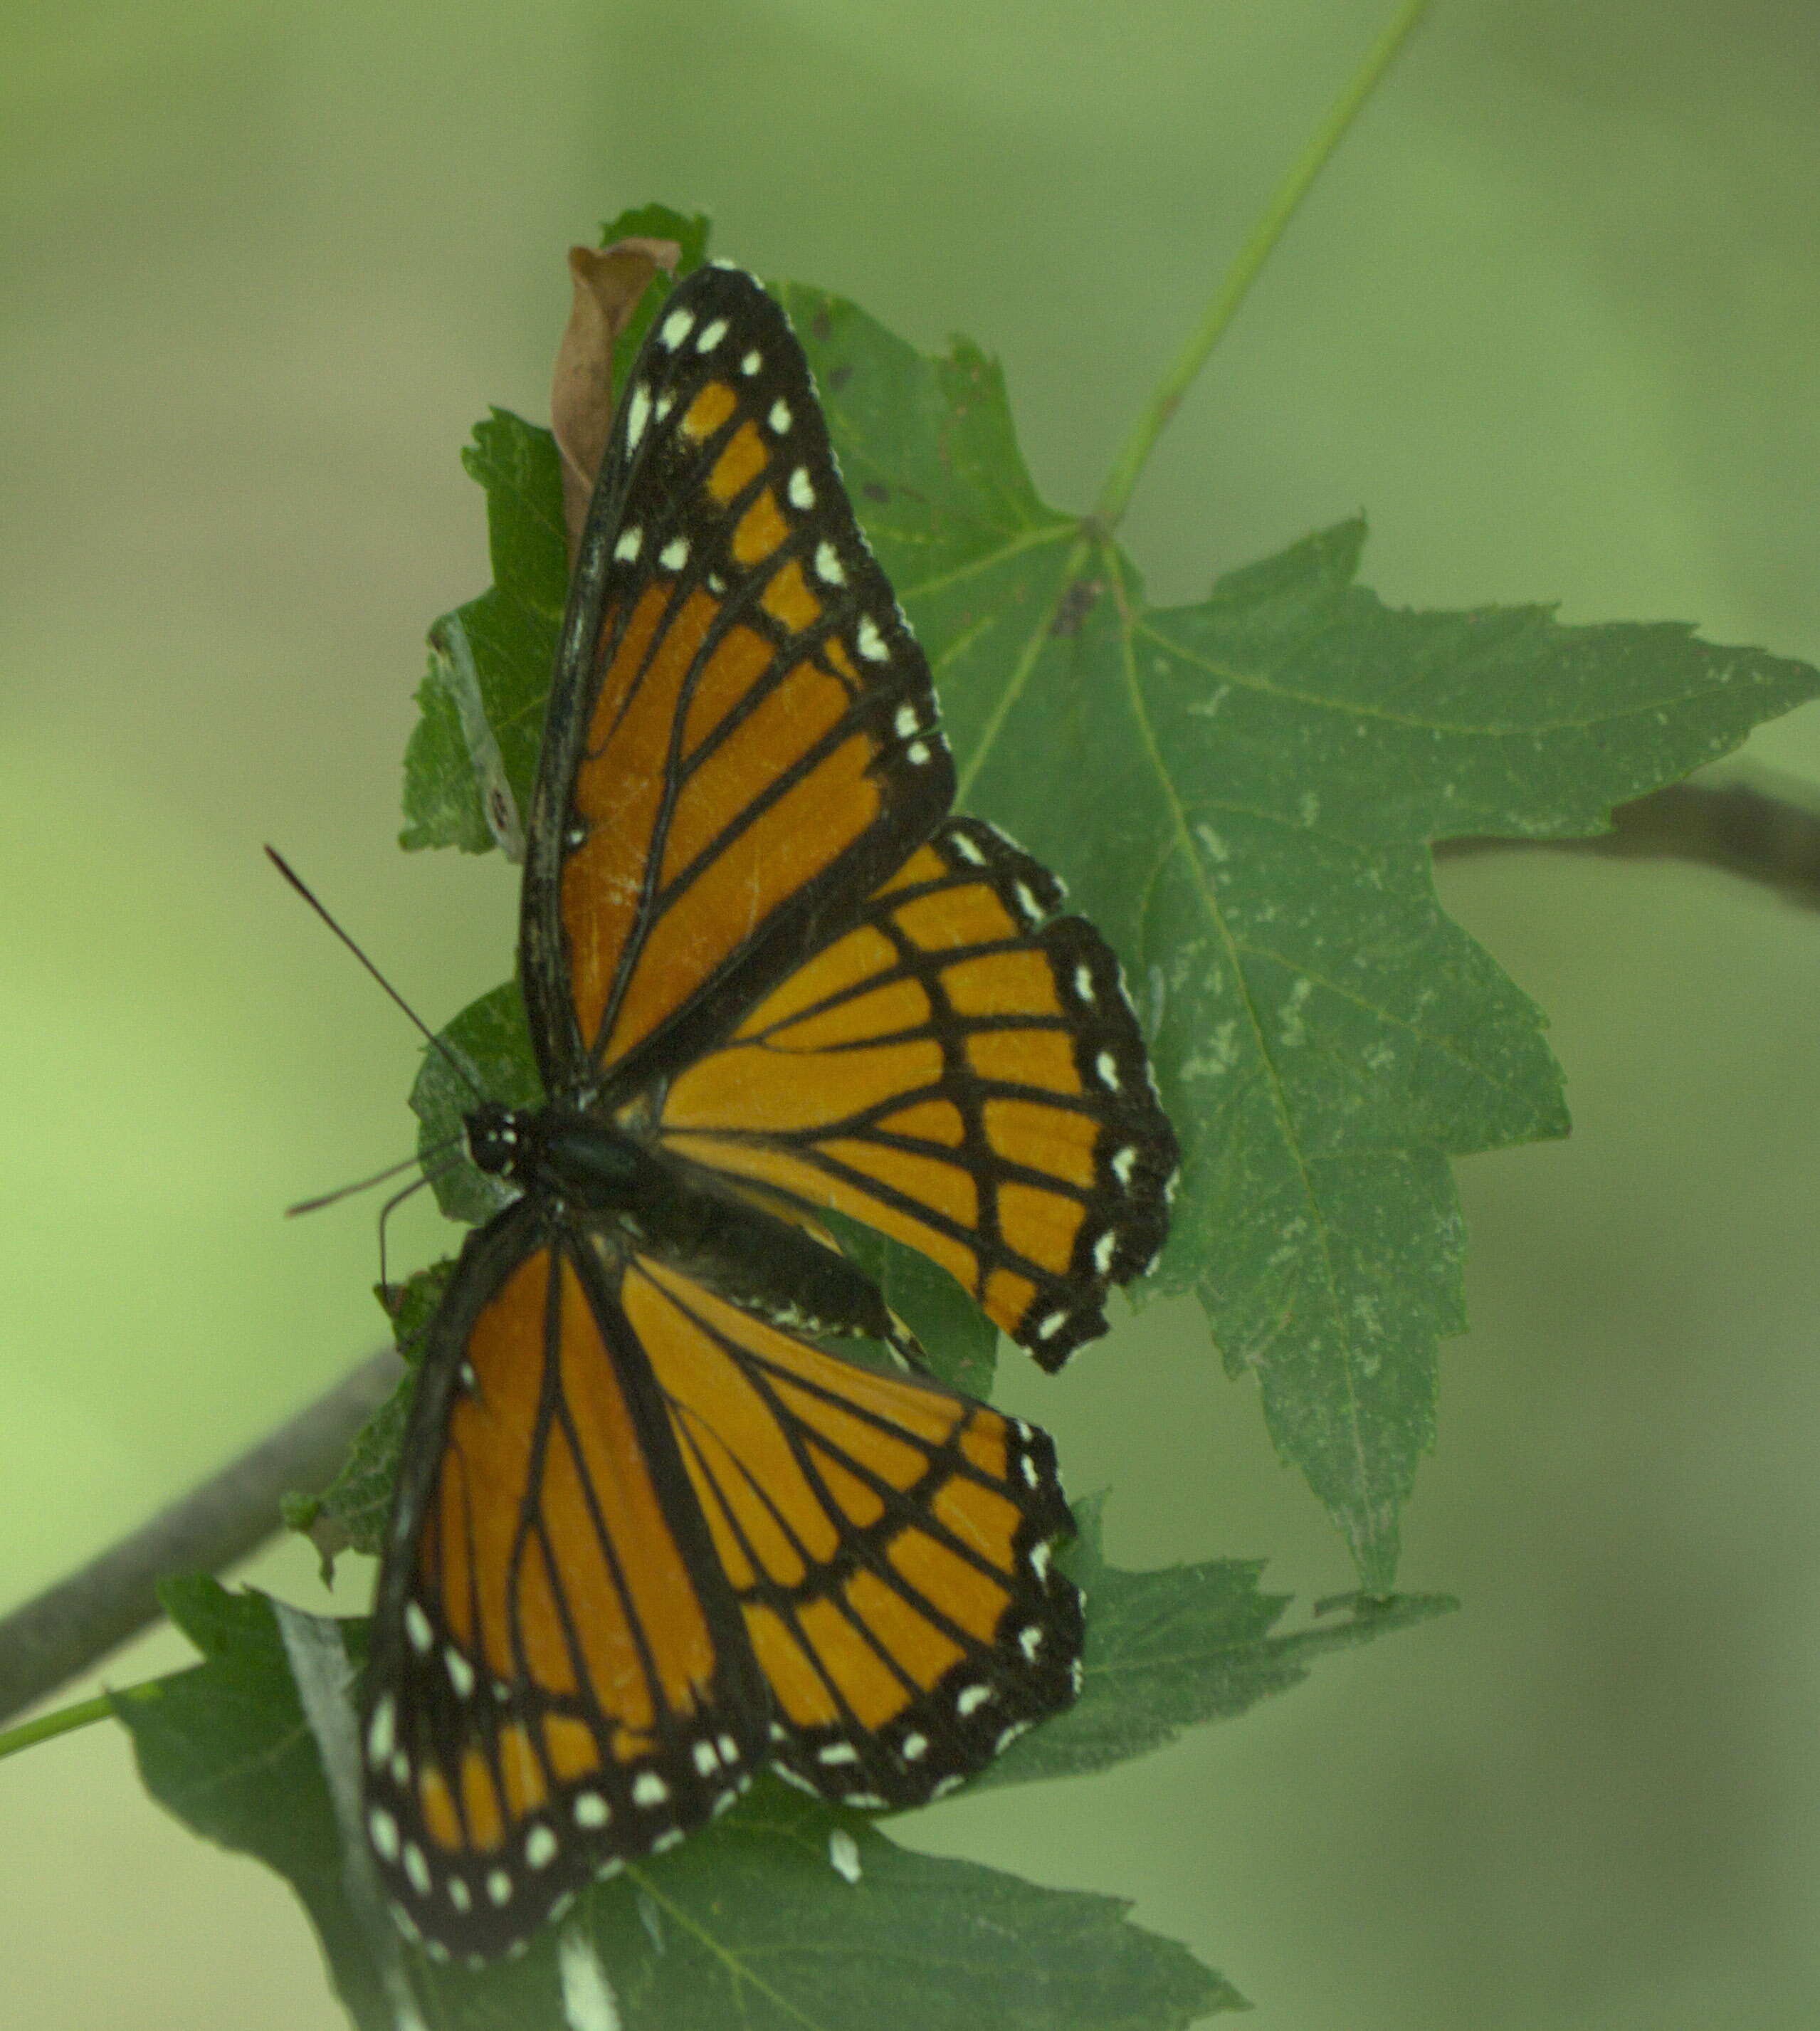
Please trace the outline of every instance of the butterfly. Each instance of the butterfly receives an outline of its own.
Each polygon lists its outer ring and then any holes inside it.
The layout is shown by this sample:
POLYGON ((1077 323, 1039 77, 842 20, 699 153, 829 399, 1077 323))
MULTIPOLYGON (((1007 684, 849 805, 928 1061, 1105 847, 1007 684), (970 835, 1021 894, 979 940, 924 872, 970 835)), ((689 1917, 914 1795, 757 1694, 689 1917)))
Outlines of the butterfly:
POLYGON ((519 972, 545 1104, 467 1114, 468 1153, 518 1194, 467 1240, 426 1332, 376 1593, 362 1709, 365 1820, 373 1856, 401 1928, 434 1953, 483 1960, 515 1948, 590 1880, 673 1845, 731 1805, 763 1767, 849 1807, 910 1807, 943 1795, 1079 1690, 1083 1629, 1079 1596, 1050 1557, 1072 1527, 1047 1435, 917 1373, 847 1358, 855 1337, 919 1351, 822 1220, 846 1215, 932 1258, 1047 1368, 1104 1329, 1107 1288, 1145 1269, 1163 1242, 1177 1150, 1111 952, 1044 869, 984 823, 949 814, 955 782, 926 663, 853 516, 804 355, 781 309, 750 275, 715 264, 676 285, 629 374, 575 560, 527 826, 519 972))

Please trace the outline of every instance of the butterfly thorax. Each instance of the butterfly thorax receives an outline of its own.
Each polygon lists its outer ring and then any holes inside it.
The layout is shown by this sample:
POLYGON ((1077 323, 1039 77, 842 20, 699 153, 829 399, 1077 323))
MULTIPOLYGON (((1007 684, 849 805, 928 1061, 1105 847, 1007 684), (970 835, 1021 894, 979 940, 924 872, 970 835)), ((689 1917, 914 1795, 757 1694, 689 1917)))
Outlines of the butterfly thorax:
POLYGON ((646 1148, 612 1125, 572 1108, 512 1109, 497 1102, 485 1102, 464 1117, 470 1154, 477 1168, 490 1175, 506 1176, 530 1191, 565 1201, 596 1213, 610 1215, 627 1212, 652 1194, 653 1157, 646 1148))
POLYGON ((512 1180, 558 1215, 572 1209, 597 1232, 604 1222, 617 1229, 623 1243, 685 1270, 727 1299, 778 1324, 811 1333, 889 1338, 890 1317, 876 1286, 850 1262, 795 1224, 749 1202, 687 1163, 593 1114, 560 1105, 516 1110, 489 1101, 465 1117, 470 1153, 478 1168, 512 1180))

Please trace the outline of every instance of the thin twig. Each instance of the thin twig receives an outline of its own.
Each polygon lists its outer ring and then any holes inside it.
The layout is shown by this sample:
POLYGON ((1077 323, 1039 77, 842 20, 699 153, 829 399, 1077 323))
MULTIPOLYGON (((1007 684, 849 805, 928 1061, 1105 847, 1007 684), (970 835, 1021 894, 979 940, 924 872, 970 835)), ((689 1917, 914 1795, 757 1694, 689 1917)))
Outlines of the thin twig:
POLYGON ((1352 123, 1421 20, 1431 0, 1404 0, 1395 17, 1380 35, 1280 185, 1223 279, 1199 326, 1155 389, 1122 446, 1093 512, 1096 520, 1108 531, 1119 521, 1154 444, 1232 320, 1290 220, 1352 123))
POLYGON ((370 1357, 328 1392, 224 1470, 172 1504, 88 1564, 0 1619, 0 1723, 44 1698, 147 1627, 161 1613, 154 1588, 166 1577, 228 1567, 259 1548, 280 1528, 279 1500, 288 1491, 312 1492, 326 1485, 341 1464, 355 1432, 391 1393, 404 1370, 397 1355, 389 1350, 370 1357))
POLYGON ((1542 849, 1595 854, 1609 858, 1680 859, 1719 870, 1767 888, 1804 908, 1820 908, 1820 807, 1770 790, 1765 779, 1740 776, 1720 783, 1680 783, 1617 808, 1612 833, 1583 838, 1539 841, 1472 837, 1442 843, 1435 848, 1438 859, 1453 860, 1493 852, 1542 849))

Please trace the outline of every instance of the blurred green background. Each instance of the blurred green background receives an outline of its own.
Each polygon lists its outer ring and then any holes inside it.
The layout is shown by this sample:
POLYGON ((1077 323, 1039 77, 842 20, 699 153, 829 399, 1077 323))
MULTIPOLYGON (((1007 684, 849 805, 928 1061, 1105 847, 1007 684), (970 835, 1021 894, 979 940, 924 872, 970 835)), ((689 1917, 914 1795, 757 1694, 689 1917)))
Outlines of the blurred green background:
MULTIPOLYGON (((411 1035, 262 864, 260 842, 280 842, 426 1013, 439 1020, 508 971, 514 881, 501 863, 396 852, 398 766, 428 621, 486 582, 480 501, 456 453, 489 401, 539 416, 568 293, 563 250, 624 204, 655 196, 713 213, 721 252, 844 292, 924 345, 962 329, 1003 358, 1030 464, 1059 505, 1085 506, 1133 412, 1298 147, 1390 10, 1390 0, 521 0, 514 6, 12 0, 0 55, 0 383, 7 415, 0 544, 0 1594, 24 1597, 316 1394, 378 1338, 371 1213, 358 1206, 285 1226, 281 1206, 406 1153, 411 1035)), ((1472 1334, 1445 1350, 1441 1441, 1408 1516, 1405 1585, 1457 1591, 1461 1615, 1342 1660, 1255 1715, 1091 1783, 952 1802, 903 1832, 929 1847, 1134 1899, 1140 1921, 1187 1940, 1286 2031, 1606 2031, 1810 2025, 1820 2015, 1820 1483, 1811 1468, 1820 1405, 1820 923, 1712 875, 1530 854, 1446 871, 1449 902, 1553 1016, 1578 1124, 1572 1142, 1468 1164, 1472 1334)), ((1686 617, 1711 635, 1820 661, 1815 470, 1820 447, 1820 14, 1798 0, 1443 0, 1323 181, 1150 470, 1126 534, 1160 599, 1364 507, 1374 520, 1366 580, 1394 603, 1559 598, 1567 619, 1686 617)), ((303 1920, 274 1878, 190 1840, 138 1792, 121 1737, 101 1728, 0 1765, 0 2025, 285 2030, 338 2023, 303 1920)), ((1122 1563, 1254 1552, 1305 1599, 1350 1586, 1345 1559, 1186 1309, 1154 1308, 1056 1382, 1008 1369, 1010 1399, 1056 1431, 1075 1489, 1111 1485, 1111 1550, 1122 1563)), ((1765 759, 1820 779, 1820 718, 1803 715, 1759 739, 1765 759)), ((250 1577, 319 1604, 311 1560, 288 1549, 250 1577)), ((181 1660, 168 1633, 110 1665, 119 1683, 181 1660)))

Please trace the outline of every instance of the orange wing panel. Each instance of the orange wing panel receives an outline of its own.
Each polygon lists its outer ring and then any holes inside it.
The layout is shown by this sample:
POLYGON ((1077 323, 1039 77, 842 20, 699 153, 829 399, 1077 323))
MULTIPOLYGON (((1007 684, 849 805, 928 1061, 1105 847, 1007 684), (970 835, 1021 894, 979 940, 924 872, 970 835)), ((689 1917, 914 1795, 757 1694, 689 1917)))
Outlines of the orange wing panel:
POLYGON ((873 1734, 905 1712, 921 1688, 898 1675, 869 1641, 865 1627, 832 1600, 823 1598, 810 1601, 798 1611, 797 1624, 820 1670, 860 1731, 873 1734))
POLYGON ((741 565, 752 566, 772 555, 785 541, 789 528, 779 509, 775 497, 768 488, 762 490, 744 514, 734 532, 731 547, 734 560, 741 565))
POLYGON ((460 1779, 460 1807, 469 1843, 485 1852, 497 1849, 504 1839, 506 1828, 500 1798, 486 1761, 478 1747, 471 1745, 462 1755, 460 1779))
POLYGON ((832 1161, 867 1177, 902 1198, 931 1209, 957 1227, 970 1229, 977 1227, 980 1214, 980 1190, 973 1175, 959 1163, 939 1160, 861 1138, 828 1138, 818 1146, 832 1161))
POLYGON ((705 660, 693 691, 685 718, 683 750, 685 758, 692 758, 708 738, 745 699, 772 664, 775 652, 764 637, 747 627, 735 626, 726 633, 705 660))
POLYGON ((869 1571, 856 1573, 845 1587, 845 1598, 854 1619, 880 1643, 899 1668, 920 1687, 932 1685, 965 1656, 964 1648, 916 1609, 899 1592, 869 1571))
MULTIPOLYGON (((666 888, 697 859, 719 843, 734 821, 758 803, 775 783, 839 723, 850 701, 839 680, 806 667, 793 672, 787 684, 761 698, 742 718, 723 732, 709 753, 701 755, 676 795, 665 835, 660 880, 666 888)), ((728 848, 730 857, 741 853, 737 842, 728 848)))
POLYGON ((1094 1153, 1105 1131, 1092 1115, 1017 1098, 996 1097, 986 1100, 981 1111, 987 1139, 995 1152, 1008 1161, 1027 1162, 1033 1153, 1040 1153, 1037 1167, 1084 1189, 1092 1186, 1098 1172, 1094 1153))
POLYGON ((735 1041, 772 1031, 808 1008, 836 1001, 891 971, 895 959, 895 949, 883 934, 872 926, 863 926, 814 955, 755 1007, 734 1032, 735 1041))
POLYGON ((787 1587, 802 1583, 809 1567, 765 1493, 754 1485, 739 1460, 713 1429, 683 1412, 681 1418, 688 1442, 684 1457, 697 1496, 709 1519, 727 1576, 738 1591, 756 1586, 761 1575, 772 1584, 787 1587))
POLYGON ((726 382, 717 380, 708 382, 694 397, 683 415, 680 428, 689 436, 700 442, 715 434, 738 408, 738 399, 733 389, 726 382))
POLYGON ((623 1056, 683 1004, 720 964, 750 942, 765 920, 835 862, 880 815, 880 791, 869 770, 877 751, 871 740, 857 736, 843 743, 744 826, 736 843, 692 874, 685 906, 672 904, 657 916, 636 956, 602 1056, 608 1064, 623 1056))
POLYGON ((1057 1030, 991 1030, 967 1035, 965 1047, 969 1065, 981 1079, 1069 1097, 1083 1092, 1071 1040, 1057 1030))
POLYGON ((798 1727, 820 1727, 837 1722, 840 1713, 828 1683, 802 1646, 787 1630, 781 1615, 773 1608, 749 1603, 743 1609, 748 1634, 759 1664, 783 1716, 798 1727))
POLYGON ((467 1346, 476 1386, 452 1405, 441 1470, 436 1584, 448 1607, 451 1631, 498 1680, 511 1682, 523 1668, 553 1694, 573 1692, 577 1682, 568 1630, 572 1630, 591 1695, 604 1711, 647 1728, 655 1712, 644 1660, 648 1654, 664 1700, 677 1712, 694 1705, 713 1669, 713 1645, 681 1552, 668 1527, 611 1360, 571 1265, 561 1270, 558 1382, 567 1417, 537 1441, 551 1261, 547 1250, 528 1256, 479 1317, 467 1346), (471 1601, 478 1604, 478 1642, 467 1619, 471 1601), (520 1519, 529 1512, 538 1528, 521 1538, 520 1519))
POLYGON ((1057 1016, 1063 1012, 1048 958, 1037 950, 992 953, 944 967, 940 975, 941 986, 957 1016, 965 1018, 1010 1015, 1057 1016))
POLYGON ((940 1604, 946 1618, 979 1642, 992 1641, 1010 1599, 1009 1589, 981 1571, 926 1531, 912 1528, 893 1540, 887 1552, 891 1565, 922 1599, 940 1604))
POLYGON ((425 1829, 437 1846, 445 1850, 456 1850, 464 1845, 465 1835, 451 1788, 440 1769, 432 1766, 423 1769, 419 1779, 418 1793, 425 1829))
POLYGON ((966 1140, 965 1120, 954 1102, 945 1100, 935 1100, 916 1104, 880 1117, 877 1127, 891 1135, 956 1150, 966 1140))
POLYGON ((948 1234, 928 1220, 880 1200, 870 1182, 859 1183, 807 1163, 792 1150, 768 1148, 761 1142, 739 1141, 705 1135, 676 1133, 668 1138, 679 1152, 720 1171, 774 1188, 788 1197, 847 1215, 928 1255, 970 1291, 974 1290, 978 1281, 979 1258, 969 1240, 948 1234))
POLYGON ((672 732, 684 680, 713 617, 713 603, 698 592, 682 599, 673 617, 672 588, 656 584, 642 593, 602 683, 589 724, 585 753, 571 788, 574 821, 584 834, 562 864, 560 915, 566 935, 571 996, 582 1036, 596 1034, 625 952, 645 909, 646 870, 656 839, 665 792, 672 732))
POLYGON ((932 1009, 927 989, 915 980, 899 978, 846 1002, 839 1008, 806 1018, 774 1033, 768 1042, 770 1050, 814 1051, 828 1048, 845 1049, 859 1040, 885 1037, 920 1028, 931 1021, 932 1009))
MULTIPOLYGON (((477 1654, 495 1677, 505 1678, 513 1671, 509 1602, 517 1519, 533 1478, 532 1452, 539 1381, 542 1372, 549 1254, 542 1250, 527 1257, 480 1315, 468 1341, 467 1360, 485 1388, 456 1398, 439 1471, 436 1530, 425 1532, 419 1550, 419 1584, 445 1601, 452 1633, 463 1649, 477 1654)), ((561 1690, 572 1685, 566 1646, 538 1658, 536 1668, 561 1690)))
POLYGON ((764 470, 769 457, 756 428, 748 421, 743 423, 712 468, 706 482, 707 490, 719 505, 726 505, 764 470))
POLYGON ((791 632, 804 632, 813 624, 822 612, 821 603, 810 590, 798 562, 789 558, 768 583, 760 600, 764 609, 791 632))
POLYGON ((705 1057, 673 1080, 665 1098, 664 1127, 679 1136, 729 1127, 747 1135, 777 1135, 821 1129, 937 1084, 944 1075, 942 1052, 933 1038, 917 1038, 819 1053, 785 1053, 765 1044, 732 1046, 705 1057))

